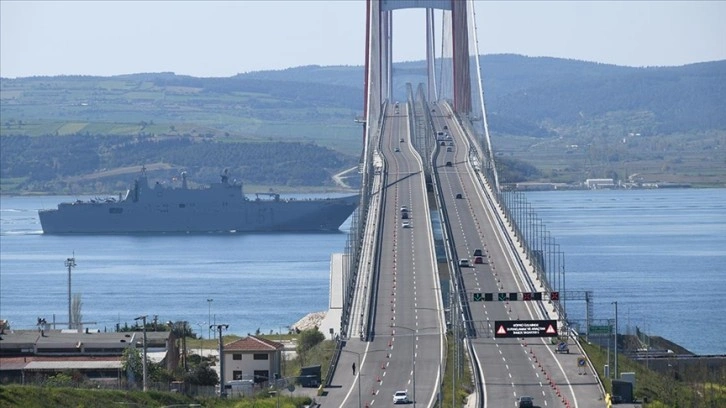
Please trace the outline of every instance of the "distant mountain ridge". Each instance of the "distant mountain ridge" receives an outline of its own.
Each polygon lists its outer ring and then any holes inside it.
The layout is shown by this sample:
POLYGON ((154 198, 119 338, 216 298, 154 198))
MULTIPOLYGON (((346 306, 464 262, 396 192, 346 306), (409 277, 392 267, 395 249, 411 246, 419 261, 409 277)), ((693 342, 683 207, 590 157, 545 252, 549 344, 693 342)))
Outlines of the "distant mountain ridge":
MULTIPOLYGON (((90 171, 161 161, 175 170, 183 167, 192 178, 203 179, 230 165, 249 183, 301 186, 327 185, 325 176, 356 164, 361 151, 362 129, 353 119, 362 115, 364 78, 362 66, 312 66, 270 71, 249 72, 226 78, 199 78, 166 72, 128 74, 109 77, 69 76, 0 79, 0 177, 3 191, 18 189, 56 190, 63 185, 62 177, 80 179, 90 171), (327 157, 325 172, 305 172, 304 161, 282 161, 298 143, 303 143, 307 157, 327 157), (238 149, 247 162, 255 160, 253 168, 244 163, 222 163, 220 157, 234 161, 234 156, 215 154, 238 149), (137 156, 112 157, 122 146, 134 146, 137 156), (184 152, 205 151, 204 159, 185 159, 184 152), (185 146, 172 156, 163 151, 171 146, 185 146), (225 150, 230 143, 241 146, 225 150), (258 150, 262 156, 246 154, 258 150), (32 146, 32 156, 24 151, 32 146), (69 165, 72 160, 86 163, 69 165)), ((519 166, 521 177, 502 177, 510 182, 517 179, 566 180, 650 171, 721 177, 711 170, 715 165, 726 166, 721 158, 726 140, 726 60, 672 67, 626 67, 566 59, 502 54, 480 56, 488 118, 496 152, 535 165, 535 169, 509 162, 508 169, 519 166), (548 158, 536 157, 545 151, 528 139, 549 140, 548 158), (624 144, 629 135, 644 136, 624 144)), ((404 101, 406 83, 418 84, 426 80, 424 61, 394 63, 394 98, 404 101)))
MULTIPOLYGON (((485 98, 489 114, 510 118, 517 121, 538 122, 550 120, 557 123, 574 124, 584 115, 599 115, 612 111, 652 111, 657 117, 657 132, 683 131, 690 129, 726 129, 726 60, 698 63, 674 67, 629 67, 550 57, 527 57, 511 53, 480 56, 485 98)), ((284 80, 305 81, 331 85, 345 85, 363 89, 361 67, 335 66, 302 66, 283 70, 251 72, 235 77, 263 80, 284 80)), ((394 63, 394 94, 397 99, 405 99, 405 82, 415 84, 426 81, 425 61, 394 63), (396 78, 403 70, 406 74, 405 79, 396 78)))

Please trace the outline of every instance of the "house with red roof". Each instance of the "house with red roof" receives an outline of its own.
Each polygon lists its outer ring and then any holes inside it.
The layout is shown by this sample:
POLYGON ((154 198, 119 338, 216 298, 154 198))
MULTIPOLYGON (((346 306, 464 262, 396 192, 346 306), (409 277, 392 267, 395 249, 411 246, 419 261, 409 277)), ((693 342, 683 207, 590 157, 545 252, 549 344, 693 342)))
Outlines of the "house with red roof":
POLYGON ((248 336, 224 345, 223 355, 224 361, 224 378, 227 380, 252 380, 255 384, 264 383, 273 380, 282 376, 281 365, 282 358, 283 344, 270 340, 255 336, 248 336))

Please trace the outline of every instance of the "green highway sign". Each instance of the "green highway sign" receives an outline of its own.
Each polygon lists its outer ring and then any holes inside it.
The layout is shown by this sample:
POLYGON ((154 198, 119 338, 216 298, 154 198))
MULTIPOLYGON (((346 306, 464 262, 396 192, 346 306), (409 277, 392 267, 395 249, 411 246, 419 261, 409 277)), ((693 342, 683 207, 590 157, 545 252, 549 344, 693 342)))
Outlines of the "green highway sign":
POLYGON ((612 333, 611 326, 607 325, 590 325, 589 328, 588 333, 592 335, 593 334, 608 334, 612 333))

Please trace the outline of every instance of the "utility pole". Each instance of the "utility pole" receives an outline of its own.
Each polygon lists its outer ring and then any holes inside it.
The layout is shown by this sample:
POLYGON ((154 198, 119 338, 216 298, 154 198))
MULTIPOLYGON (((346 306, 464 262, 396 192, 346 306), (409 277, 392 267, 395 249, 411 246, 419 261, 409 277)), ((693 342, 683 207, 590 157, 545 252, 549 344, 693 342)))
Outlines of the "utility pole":
POLYGON ((618 349, 619 335, 618 312, 618 303, 616 300, 615 305, 615 339, 614 350, 615 362, 614 366, 615 370, 615 379, 619 379, 618 362, 618 349))
POLYGON ((66 259, 65 264, 68 270, 68 328, 71 329, 73 328, 72 310, 71 303, 71 272, 72 268, 76 266, 75 260, 74 256, 66 259))
POLYGON ((209 325, 210 329, 215 328, 217 329, 219 336, 219 341, 218 345, 219 349, 220 378, 220 398, 226 398, 225 379, 225 366, 223 338, 222 333, 222 329, 227 330, 229 326, 228 324, 219 324, 217 325, 209 325))
POLYGON ((207 300, 208 304, 208 319, 207 324, 209 325, 208 338, 210 339, 212 338, 212 334, 211 329, 212 331, 213 324, 211 320, 211 303, 213 300, 212 298, 208 298, 207 300))
POLYGON ((147 378, 148 374, 147 367, 147 342, 146 325, 146 321, 147 315, 143 315, 133 319, 137 321, 142 319, 143 327, 143 352, 142 367, 143 375, 142 373, 143 379, 143 390, 145 393, 148 389, 148 382, 147 378))

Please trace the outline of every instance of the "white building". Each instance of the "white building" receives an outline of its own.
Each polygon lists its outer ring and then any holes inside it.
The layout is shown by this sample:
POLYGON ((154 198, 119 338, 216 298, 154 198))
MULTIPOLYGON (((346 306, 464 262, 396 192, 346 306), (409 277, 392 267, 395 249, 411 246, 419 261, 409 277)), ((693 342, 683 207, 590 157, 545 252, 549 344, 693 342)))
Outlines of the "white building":
POLYGON ((590 189, 610 189, 615 187, 614 179, 610 178, 605 178, 601 179, 585 179, 585 186, 590 189))
POLYGON ((224 364, 225 370, 224 377, 228 380, 251 380, 256 384, 268 382, 282 376, 281 367, 282 352, 284 345, 277 342, 254 336, 249 336, 224 345, 224 364))

